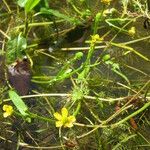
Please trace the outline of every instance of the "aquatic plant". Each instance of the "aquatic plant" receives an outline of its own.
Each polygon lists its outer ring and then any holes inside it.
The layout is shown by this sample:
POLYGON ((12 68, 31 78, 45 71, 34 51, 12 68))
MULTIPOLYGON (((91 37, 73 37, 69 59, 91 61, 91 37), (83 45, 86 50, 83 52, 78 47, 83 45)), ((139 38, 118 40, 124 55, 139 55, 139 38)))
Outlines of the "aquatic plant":
POLYGON ((59 112, 54 113, 54 117, 59 121, 56 121, 56 127, 62 127, 62 126, 71 128, 72 126, 73 128, 73 124, 75 121, 76 120, 74 116, 68 116, 68 110, 66 108, 62 108, 61 110, 61 114, 57 113, 59 112))
POLYGON ((14 0, 12 1, 2 0, 0 8, 0 16, 1 20, 0 29, 0 99, 2 110, 1 109, 0 139, 1 143, 0 148, 5 149, 19 149, 22 147, 26 149, 105 149, 111 149, 115 150, 120 149, 149 149, 149 118, 150 96, 149 89, 150 83, 149 68, 150 62, 148 50, 149 50, 149 18, 149 1, 135 0, 130 1, 126 0, 112 1, 114 0, 97 0, 93 1, 87 0, 71 0, 61 1, 57 0, 53 1, 47 0, 42 1, 38 0, 14 0))
POLYGON ((13 111, 13 107, 10 105, 3 105, 3 111, 5 111, 3 114, 4 119, 5 118, 12 115, 13 111))

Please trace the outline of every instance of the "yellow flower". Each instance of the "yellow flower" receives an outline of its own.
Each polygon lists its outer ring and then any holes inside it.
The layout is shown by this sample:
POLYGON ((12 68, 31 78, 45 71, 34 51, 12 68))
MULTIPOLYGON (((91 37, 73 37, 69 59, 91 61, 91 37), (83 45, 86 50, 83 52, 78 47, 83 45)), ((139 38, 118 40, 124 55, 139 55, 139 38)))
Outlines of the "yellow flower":
POLYGON ((110 2, 113 0, 101 0, 101 2, 107 5, 110 5, 110 2))
POLYGON ((91 41, 91 46, 94 46, 97 41, 102 41, 103 39, 104 38, 99 38, 101 37, 97 34, 93 35, 90 37, 92 38, 91 41))
POLYGON ((5 111, 3 114, 4 119, 5 118, 11 115, 12 115, 13 111, 13 107, 10 105, 3 105, 3 111, 5 111))
POLYGON ((132 36, 135 35, 136 32, 135 27, 131 27, 128 31, 128 34, 132 36))
POLYGON ((61 114, 57 112, 55 114, 54 112, 54 117, 59 121, 56 121, 56 127, 62 127, 62 126, 71 128, 72 126, 73 128, 73 124, 76 120, 75 117, 71 115, 72 116, 68 116, 68 110, 66 108, 62 108, 61 110, 61 114))

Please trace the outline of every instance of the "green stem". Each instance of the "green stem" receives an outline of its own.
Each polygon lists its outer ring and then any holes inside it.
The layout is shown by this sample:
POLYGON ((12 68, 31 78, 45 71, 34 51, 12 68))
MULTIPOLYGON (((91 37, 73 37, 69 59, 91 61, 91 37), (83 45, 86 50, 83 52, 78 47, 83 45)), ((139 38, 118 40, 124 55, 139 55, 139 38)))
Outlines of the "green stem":
POLYGON ((31 118, 35 118, 41 120, 46 121, 50 123, 54 124, 55 121, 52 119, 46 117, 40 116, 36 114, 30 113, 29 111, 29 115, 31 118))
POLYGON ((60 126, 59 131, 59 137, 61 146, 63 150, 65 150, 63 143, 62 136, 61 128, 62 129, 60 126))
POLYGON ((73 8, 78 14, 82 16, 82 12, 81 11, 80 12, 78 8, 77 10, 77 8, 73 3, 72 1, 69 2, 73 8))
POLYGON ((75 116, 79 113, 81 106, 81 101, 79 101, 76 109, 74 113, 72 114, 75 116))
POLYGON ((102 13, 97 13, 95 19, 94 29, 93 34, 94 36, 97 32, 99 23, 102 19, 102 15, 104 10, 104 7, 101 12, 102 13))
POLYGON ((112 69, 112 71, 113 71, 125 80, 128 84, 129 86, 130 84, 130 82, 128 78, 122 73, 121 73, 120 69, 119 71, 115 69, 112 69))
POLYGON ((25 11, 25 26, 24 31, 24 35, 27 39, 28 27, 29 27, 28 24, 28 15, 25 11))
MULTIPOLYGON (((52 124, 54 124, 55 121, 52 119, 45 117, 37 115, 39 114, 34 114, 30 112, 28 112, 26 113, 30 116, 26 116, 33 119, 35 118, 43 121, 44 121, 48 122, 52 124)), ((16 111, 12 112, 16 115, 24 118, 25 117, 16 111)))
POLYGON ((112 128, 114 128, 125 122, 131 118, 137 115, 143 111, 150 106, 150 102, 149 102, 144 105, 144 106, 133 113, 120 121, 116 123, 111 125, 112 128))
MULTIPOLYGON (((29 27, 35 27, 40 26, 53 25, 53 22, 37 22, 33 23, 29 23, 28 26, 29 27)), ((19 28, 24 28, 26 26, 24 25, 19 25, 21 26, 17 26, 14 28, 21 29, 19 28)), ((63 20, 60 20, 56 21, 56 23, 61 23, 65 21, 63 20)))
POLYGON ((120 44, 111 42, 110 44, 117 47, 121 48, 126 49, 134 53, 140 57, 147 61, 150 61, 147 57, 137 51, 131 47, 124 45, 126 44, 122 44, 118 43, 120 44))

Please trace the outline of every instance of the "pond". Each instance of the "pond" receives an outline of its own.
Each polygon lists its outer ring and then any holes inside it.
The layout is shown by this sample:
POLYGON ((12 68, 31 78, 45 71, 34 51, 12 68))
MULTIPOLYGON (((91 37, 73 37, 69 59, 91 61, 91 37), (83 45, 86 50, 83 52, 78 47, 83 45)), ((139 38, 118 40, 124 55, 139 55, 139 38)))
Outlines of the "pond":
POLYGON ((0 35, 0 98, 1 102, 0 149, 86 149, 94 150, 99 149, 109 150, 130 149, 137 149, 144 150, 149 149, 150 143, 150 119, 149 115, 150 95, 150 52, 149 54, 150 30, 148 3, 141 1, 113 1, 96 0, 95 2, 87 0, 73 1, 59 1, 52 2, 48 0, 40 2, 36 0, 32 3, 27 0, 24 5, 21 0, 11 2, 3 0, 0 9, 1 14, 0 35), (9 117, 4 117, 4 105, 11 106, 13 110, 9 117))

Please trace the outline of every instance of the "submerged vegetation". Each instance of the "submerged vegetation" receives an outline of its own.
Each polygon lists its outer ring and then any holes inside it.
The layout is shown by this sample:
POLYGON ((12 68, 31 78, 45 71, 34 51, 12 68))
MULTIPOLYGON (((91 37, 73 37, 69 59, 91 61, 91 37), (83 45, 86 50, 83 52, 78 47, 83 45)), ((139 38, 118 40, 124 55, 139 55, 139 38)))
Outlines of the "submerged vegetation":
POLYGON ((150 64, 149 41, 150 43, 150 4, 149 0, 84 0, 14 0, 10 1, 6 0, 2 0, 0 7, 0 98, 1 105, 0 126, 0 149, 16 150, 27 149, 64 149, 97 150, 146 150, 150 149, 150 64))

